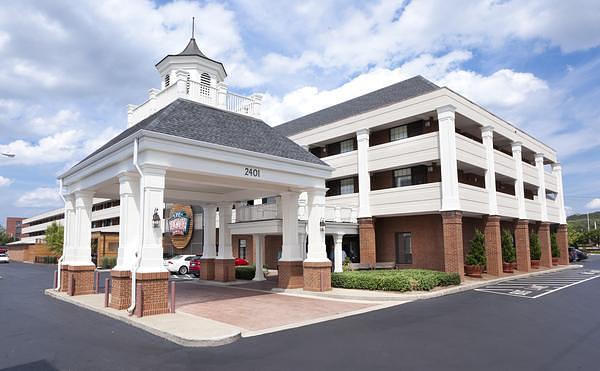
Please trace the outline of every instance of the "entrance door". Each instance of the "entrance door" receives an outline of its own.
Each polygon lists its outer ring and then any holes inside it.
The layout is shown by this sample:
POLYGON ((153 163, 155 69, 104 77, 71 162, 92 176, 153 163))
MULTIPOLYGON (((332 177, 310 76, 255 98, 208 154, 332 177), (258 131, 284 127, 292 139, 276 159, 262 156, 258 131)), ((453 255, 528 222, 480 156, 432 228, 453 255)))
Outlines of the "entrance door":
POLYGON ((396 234, 395 244, 396 254, 396 264, 412 264, 412 247, 411 232, 400 232, 396 234))

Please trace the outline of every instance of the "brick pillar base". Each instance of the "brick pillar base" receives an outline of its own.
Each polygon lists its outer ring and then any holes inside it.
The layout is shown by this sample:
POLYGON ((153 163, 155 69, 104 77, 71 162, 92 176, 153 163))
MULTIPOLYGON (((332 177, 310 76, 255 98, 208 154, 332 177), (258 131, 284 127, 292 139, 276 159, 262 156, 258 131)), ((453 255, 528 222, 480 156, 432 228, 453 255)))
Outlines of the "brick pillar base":
POLYGON ((234 259, 214 259, 214 280, 222 282, 227 282, 235 280, 235 264, 234 259))
POLYGON ((376 249, 375 232, 373 218, 368 217, 366 218, 358 218, 359 230, 360 259, 360 263, 368 265, 374 267, 376 263, 376 249))
POLYGON ((278 261, 278 287, 284 289, 297 288, 301 288, 304 286, 303 267, 303 261, 278 261))
POLYGON ((143 296, 142 305, 142 315, 144 316, 162 314, 169 312, 168 297, 168 284, 169 272, 158 272, 154 273, 136 273, 136 284, 139 283, 142 287, 143 296))
POLYGON ((531 269, 530 248, 529 245, 529 224, 528 220, 524 219, 518 219, 515 230, 515 240, 516 250, 517 266, 517 270, 523 272, 529 272, 531 269))
POLYGON ((331 262, 303 262, 303 278, 304 290, 309 291, 319 291, 319 292, 331 290, 331 262))
POLYGON ((203 280, 214 280, 215 278, 215 259, 213 258, 201 258, 200 261, 200 278, 203 280))
POLYGON ((75 285, 73 295, 86 295, 95 293, 94 286, 94 276, 95 266, 91 265, 79 266, 69 265, 67 288, 73 276, 75 281, 75 285))
POLYGON ((557 235, 556 233, 557 242, 560 253, 559 264, 564 265, 569 265, 569 260, 568 245, 569 247, 568 239, 567 224, 560 224, 557 229, 557 235))
POLYGON ((538 234, 540 239, 541 251, 540 265, 546 267, 552 267, 551 241, 550 240, 550 227, 549 223, 545 222, 539 223, 538 234))
POLYGON ((462 282, 464 278, 464 265, 463 246, 462 223, 462 213, 459 211, 446 211, 442 213, 443 242, 444 256, 444 271, 458 273, 462 282))
POLYGON ((502 256, 501 240, 500 217, 491 215, 484 218, 485 247, 487 264, 487 273, 491 275, 498 276, 502 275, 503 270, 502 265, 503 261, 502 256))
POLYGON ((110 296, 110 307, 116 309, 120 310, 128 308, 131 304, 131 271, 125 271, 111 270, 111 276, 112 286, 110 296))
POLYGON ((61 265, 60 281, 60 292, 67 292, 69 283, 70 276, 69 273, 69 266, 67 265, 61 265))

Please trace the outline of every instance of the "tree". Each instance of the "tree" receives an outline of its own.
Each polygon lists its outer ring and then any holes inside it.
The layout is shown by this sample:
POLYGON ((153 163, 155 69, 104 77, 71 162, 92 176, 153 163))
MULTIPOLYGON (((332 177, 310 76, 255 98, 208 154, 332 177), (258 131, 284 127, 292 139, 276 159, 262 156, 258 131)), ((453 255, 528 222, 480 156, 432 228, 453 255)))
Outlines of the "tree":
POLYGON ((559 258, 561 254, 560 255, 560 250, 558 246, 556 233, 552 233, 551 236, 551 253, 553 258, 559 258))
POLYGON ((486 267, 485 239, 484 235, 480 230, 476 230, 473 238, 470 242, 470 248, 466 258, 466 265, 476 265, 486 267))
POLYGON ((600 244, 600 230, 598 229, 594 229, 587 232, 585 233, 583 239, 587 241, 589 241, 593 244, 596 245, 600 244))
POLYGON ((533 232, 534 233, 530 233, 530 254, 531 260, 540 260, 541 256, 541 245, 539 237, 537 233, 533 232))
POLYGON ((582 242, 585 243, 585 238, 584 233, 580 232, 574 225, 570 224, 569 223, 567 227, 568 229, 568 240, 569 246, 577 246, 581 244, 582 242))
POLYGON ((502 233, 501 243, 502 249, 502 253, 503 261, 507 263, 512 263, 516 262, 516 251, 514 243, 513 237, 509 230, 504 229, 502 233))
POLYGON ((54 222, 48 226, 45 233, 46 237, 46 243, 48 247, 54 254, 58 255, 62 255, 63 249, 64 227, 54 222))
POLYGON ((15 241, 15 239, 8 235, 6 232, 5 228, 1 225, 0 226, 0 245, 4 245, 11 242, 15 241))

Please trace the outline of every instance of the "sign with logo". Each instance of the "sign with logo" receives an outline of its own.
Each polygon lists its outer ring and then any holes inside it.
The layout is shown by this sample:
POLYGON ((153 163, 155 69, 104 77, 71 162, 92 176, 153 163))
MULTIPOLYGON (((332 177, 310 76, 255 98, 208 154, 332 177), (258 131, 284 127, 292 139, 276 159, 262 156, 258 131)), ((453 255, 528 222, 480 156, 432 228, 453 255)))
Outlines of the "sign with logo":
POLYGON ((175 204, 171 209, 169 218, 167 220, 169 230, 171 237, 171 241, 174 247, 178 249, 183 249, 188 246, 192 236, 193 230, 193 212, 191 206, 175 204))

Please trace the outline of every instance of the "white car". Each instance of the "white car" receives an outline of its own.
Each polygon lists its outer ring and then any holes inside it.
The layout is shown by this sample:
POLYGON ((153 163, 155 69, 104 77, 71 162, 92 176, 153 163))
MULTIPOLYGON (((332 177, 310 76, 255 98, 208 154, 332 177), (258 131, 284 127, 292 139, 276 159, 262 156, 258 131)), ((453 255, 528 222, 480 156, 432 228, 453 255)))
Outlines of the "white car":
POLYGON ((164 264, 168 271, 172 273, 187 274, 189 271, 189 265, 191 260, 197 256, 195 255, 177 255, 169 259, 164 260, 164 264))
POLYGON ((0 253, 0 263, 9 263, 10 261, 10 260, 7 253, 0 253))

